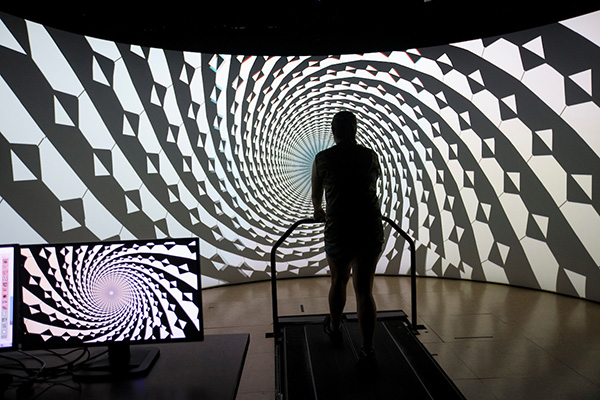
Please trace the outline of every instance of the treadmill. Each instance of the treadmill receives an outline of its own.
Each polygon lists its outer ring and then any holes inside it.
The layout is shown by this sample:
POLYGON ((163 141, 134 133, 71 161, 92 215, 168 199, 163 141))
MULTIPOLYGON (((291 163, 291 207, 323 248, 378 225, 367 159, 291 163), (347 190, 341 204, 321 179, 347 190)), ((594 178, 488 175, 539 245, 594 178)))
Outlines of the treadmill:
POLYGON ((273 332, 266 335, 274 338, 275 352, 275 387, 277 400, 328 400, 409 399, 413 400, 428 399, 442 399, 446 400, 465 399, 460 391, 418 339, 419 331, 426 328, 417 324, 415 249, 414 241, 391 220, 384 216, 384 220, 408 242, 411 256, 411 294, 412 322, 404 311, 378 311, 374 340, 376 348, 377 369, 369 371, 360 371, 357 364, 361 341, 356 313, 344 313, 342 345, 334 345, 321 327, 326 314, 285 316, 278 315, 277 298, 276 250, 299 225, 317 222, 309 218, 296 221, 274 245, 271 252, 271 275, 273 332))

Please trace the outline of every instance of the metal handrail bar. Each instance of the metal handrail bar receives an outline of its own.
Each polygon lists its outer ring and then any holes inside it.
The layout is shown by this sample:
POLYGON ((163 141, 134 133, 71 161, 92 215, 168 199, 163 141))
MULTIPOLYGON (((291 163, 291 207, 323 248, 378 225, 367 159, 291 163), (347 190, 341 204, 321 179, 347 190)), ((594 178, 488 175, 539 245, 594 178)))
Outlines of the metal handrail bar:
POLYGON ((393 221, 389 218, 385 216, 382 216, 382 219, 387 222, 408 242, 409 246, 409 251, 411 256, 410 267, 411 289, 411 311, 412 323, 411 323, 413 332, 416 332, 420 328, 417 322, 417 298, 416 275, 416 248, 414 240, 405 232, 393 221))
MULTIPOLYGON (((271 284, 272 298, 273 333, 276 339, 280 336, 280 331, 278 311, 277 290, 276 277, 277 273, 276 266, 276 251, 280 246, 291 234, 299 225, 307 223, 319 223, 311 218, 306 218, 297 221, 293 224, 287 230, 272 247, 270 259, 271 284)), ((411 256, 410 268, 411 272, 411 291, 412 327, 413 333, 418 330, 417 319, 416 266, 415 257, 415 244, 412 238, 405 232, 393 221, 387 217, 383 216, 382 219, 391 225, 409 244, 409 248, 411 256)))

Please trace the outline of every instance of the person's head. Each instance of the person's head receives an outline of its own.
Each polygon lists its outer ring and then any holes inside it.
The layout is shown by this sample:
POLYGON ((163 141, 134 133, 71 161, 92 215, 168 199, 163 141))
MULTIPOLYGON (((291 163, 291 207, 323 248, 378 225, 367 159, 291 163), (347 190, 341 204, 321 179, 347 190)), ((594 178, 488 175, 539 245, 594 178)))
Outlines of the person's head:
POLYGON ((355 116, 352 112, 346 111, 336 113, 332 121, 332 130, 335 142, 337 143, 346 142, 355 142, 356 140, 357 121, 355 116))

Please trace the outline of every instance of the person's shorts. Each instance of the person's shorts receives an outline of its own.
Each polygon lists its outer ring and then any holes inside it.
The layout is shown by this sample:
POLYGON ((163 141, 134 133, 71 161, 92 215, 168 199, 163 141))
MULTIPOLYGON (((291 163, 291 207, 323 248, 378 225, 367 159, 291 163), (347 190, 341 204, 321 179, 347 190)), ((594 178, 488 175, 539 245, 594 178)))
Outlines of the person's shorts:
POLYGON ((375 257, 381 254, 383 247, 383 243, 374 243, 355 245, 354 246, 350 245, 346 246, 340 245, 330 245, 325 242, 325 253, 331 258, 337 261, 349 261, 358 256, 366 256, 371 255, 375 257))

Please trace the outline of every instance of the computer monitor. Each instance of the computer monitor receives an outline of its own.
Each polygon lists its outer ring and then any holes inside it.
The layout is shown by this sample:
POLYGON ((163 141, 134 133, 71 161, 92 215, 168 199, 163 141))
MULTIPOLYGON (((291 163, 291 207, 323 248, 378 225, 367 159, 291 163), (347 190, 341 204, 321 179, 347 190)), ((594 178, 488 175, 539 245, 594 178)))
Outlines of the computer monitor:
POLYGON ((87 375, 93 377, 113 374, 116 370, 121 375, 147 372, 159 354, 155 346, 141 355, 142 347, 129 345, 204 340, 201 295, 201 281, 198 238, 177 239, 146 240, 61 244, 22 245, 20 250, 24 264, 20 275, 22 292, 21 307, 22 334, 21 343, 23 349, 49 349, 104 345, 109 347, 109 364, 91 370, 87 375))
POLYGON ((17 345, 17 331, 15 322, 17 319, 14 311, 18 310, 17 303, 14 296, 18 294, 17 287, 17 281, 18 277, 16 273, 19 257, 18 245, 0 245, 0 272, 1 276, 0 295, 0 351, 6 351, 15 350, 17 345))

